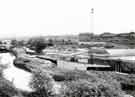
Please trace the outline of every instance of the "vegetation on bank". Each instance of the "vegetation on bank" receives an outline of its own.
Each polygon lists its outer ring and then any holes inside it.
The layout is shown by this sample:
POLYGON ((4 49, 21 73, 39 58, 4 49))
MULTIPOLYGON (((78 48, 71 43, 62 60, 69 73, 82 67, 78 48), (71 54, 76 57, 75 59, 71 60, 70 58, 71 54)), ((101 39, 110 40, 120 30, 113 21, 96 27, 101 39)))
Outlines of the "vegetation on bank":
MULTIPOLYGON (((42 68, 38 68, 33 62, 33 65, 27 67, 33 67, 29 69, 35 69, 33 70, 32 70, 35 75, 36 77, 37 75, 38 80, 33 80, 34 83, 38 83, 33 87, 39 87, 40 90, 39 90, 37 94, 30 94, 24 93, 23 97, 124 97, 125 94, 131 94, 134 96, 135 96, 135 92, 134 94, 135 89, 133 88, 129 89, 124 88, 124 85, 127 85, 135 87, 135 75, 133 74, 127 75, 129 74, 121 74, 113 72, 97 71, 80 71, 76 70, 74 71, 62 70, 58 68, 48 68, 50 67, 42 68), (51 85, 50 80, 54 80, 62 86, 59 94, 54 94, 52 90, 51 92, 51 85), (42 90, 40 89, 42 86, 42 90)), ((6 95, 1 97, 13 97, 14 94, 18 94, 18 90, 9 82, 3 79, 1 74, 0 79, 0 95, 6 95)))

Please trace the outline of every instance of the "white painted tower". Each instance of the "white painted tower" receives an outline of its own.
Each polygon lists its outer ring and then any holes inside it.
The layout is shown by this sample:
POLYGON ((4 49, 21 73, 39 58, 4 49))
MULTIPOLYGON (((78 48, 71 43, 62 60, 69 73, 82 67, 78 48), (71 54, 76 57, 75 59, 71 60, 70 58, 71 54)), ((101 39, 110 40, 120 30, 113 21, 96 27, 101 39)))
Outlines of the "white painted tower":
POLYGON ((92 8, 90 14, 90 33, 94 33, 94 8, 92 8))

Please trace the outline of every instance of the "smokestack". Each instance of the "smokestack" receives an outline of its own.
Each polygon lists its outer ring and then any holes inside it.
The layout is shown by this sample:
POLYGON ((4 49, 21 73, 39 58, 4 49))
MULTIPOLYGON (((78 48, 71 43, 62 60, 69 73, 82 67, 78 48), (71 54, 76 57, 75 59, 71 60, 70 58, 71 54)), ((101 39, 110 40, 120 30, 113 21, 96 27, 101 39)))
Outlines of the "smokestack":
POLYGON ((92 8, 90 14, 90 33, 94 33, 94 8, 92 8))

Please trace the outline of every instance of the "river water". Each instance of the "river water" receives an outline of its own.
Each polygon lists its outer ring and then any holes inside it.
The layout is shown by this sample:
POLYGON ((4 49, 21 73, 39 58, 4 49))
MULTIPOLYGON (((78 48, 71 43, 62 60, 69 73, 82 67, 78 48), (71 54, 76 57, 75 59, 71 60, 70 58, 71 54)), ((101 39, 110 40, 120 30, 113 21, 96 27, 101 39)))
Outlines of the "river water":
POLYGON ((14 86, 18 89, 24 91, 30 92, 34 91, 30 88, 29 84, 32 78, 32 74, 21 69, 17 68, 13 65, 13 61, 15 58, 15 56, 14 56, 9 53, 4 53, 0 54, 0 63, 1 65, 5 65, 6 67, 7 68, 3 70, 3 77, 7 80, 13 83, 14 86))
MULTIPOLYGON (((16 89, 28 92, 34 92, 35 90, 36 89, 32 89, 30 86, 30 82, 32 81, 33 75, 32 73, 28 72, 18 68, 13 65, 13 61, 15 58, 15 56, 14 56, 9 53, 4 53, 0 54, 0 66, 5 67, 7 68, 2 71, 3 73, 3 77, 7 80, 11 82, 12 82, 12 83, 15 87, 16 89)), ((54 80, 50 80, 50 83, 53 85, 52 90, 53 92, 57 94, 61 92, 59 91, 61 87, 61 86, 60 84, 55 82, 54 80)))

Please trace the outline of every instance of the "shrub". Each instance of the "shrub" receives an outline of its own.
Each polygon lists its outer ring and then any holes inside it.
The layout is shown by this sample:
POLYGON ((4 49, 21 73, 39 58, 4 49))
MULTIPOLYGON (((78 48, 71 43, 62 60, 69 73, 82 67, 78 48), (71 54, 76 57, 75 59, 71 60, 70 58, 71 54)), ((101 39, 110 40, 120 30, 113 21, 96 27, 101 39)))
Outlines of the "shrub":
POLYGON ((125 92, 122 92, 120 88, 117 88, 106 82, 104 82, 100 80, 100 82, 94 82, 96 83, 91 82, 88 80, 84 80, 80 79, 82 80, 67 82, 65 82, 63 86, 61 97, 123 97, 124 93, 125 92))
POLYGON ((42 53, 42 50, 49 46, 53 46, 52 40, 46 41, 45 41, 43 37, 39 37, 37 38, 33 38, 29 40, 27 44, 29 47, 30 48, 33 50, 34 50, 38 53, 42 53))

